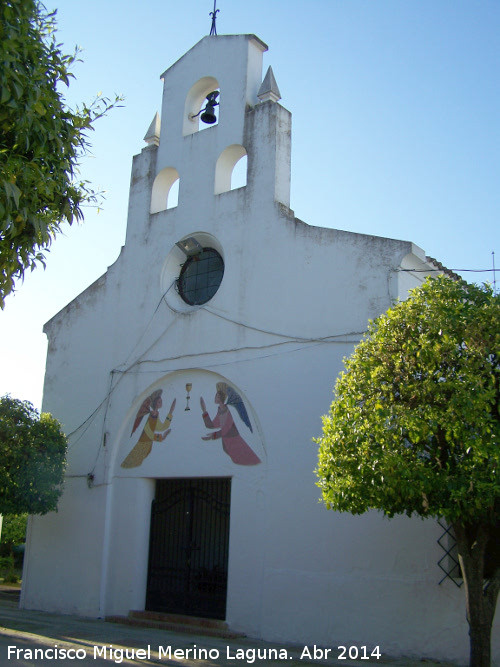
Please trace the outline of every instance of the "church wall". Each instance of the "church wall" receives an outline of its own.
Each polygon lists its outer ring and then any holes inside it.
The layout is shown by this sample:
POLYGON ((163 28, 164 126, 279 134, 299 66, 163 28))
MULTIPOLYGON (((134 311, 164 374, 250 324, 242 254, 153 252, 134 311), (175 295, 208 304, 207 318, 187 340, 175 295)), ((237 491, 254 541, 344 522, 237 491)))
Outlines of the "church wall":
POLYGON ((109 510, 106 517, 107 523, 106 529, 107 538, 106 549, 104 553, 104 579, 106 588, 103 595, 107 615, 126 614, 131 609, 144 609, 147 577, 151 503, 154 498, 155 488, 154 480, 141 478, 135 479, 116 479, 110 492, 109 510))
POLYGON ((89 490, 85 479, 66 478, 64 492, 59 502, 57 513, 50 513, 44 516, 29 517, 21 602, 21 607, 86 616, 99 616, 104 514, 106 496, 105 487, 89 490))
POLYGON ((288 111, 272 101, 257 103, 263 45, 246 35, 215 41, 203 40, 166 72, 161 133, 133 161, 126 245, 105 275, 51 320, 46 328, 49 339, 44 407, 61 420, 70 438, 66 486, 58 513, 31 519, 22 606, 99 617, 145 608, 151 507, 158 479, 221 477, 231 479, 228 579, 226 621, 232 629, 273 641, 325 645, 378 645, 386 653, 422 655, 424 636, 429 657, 460 660, 468 653, 463 594, 450 583, 440 585, 438 524, 398 517, 388 522, 375 512, 358 517, 329 512, 320 504, 315 479, 317 448, 312 439, 321 434, 321 416, 328 411, 336 378, 370 320, 384 312, 422 278, 421 269, 432 270, 422 251, 410 243, 306 225, 289 210, 291 117, 288 111), (191 236, 219 251, 224 260, 224 276, 216 295, 202 306, 189 306, 176 291, 175 282, 186 258, 175 243, 191 236), (200 399, 204 399, 209 420, 220 415, 215 391, 221 381, 236 391, 240 402, 226 406, 238 435, 260 462, 233 461, 222 439, 202 440, 217 429, 204 424, 200 399), (221 87, 219 124, 185 136, 185 100, 202 77, 214 77, 221 87), (248 155, 247 187, 214 195, 215 166, 220 153, 232 143, 243 147, 248 155), (166 168, 176 169, 181 179, 177 207, 150 214, 151 194, 156 175, 166 168), (135 423, 149 397, 162 390, 158 421, 172 414, 166 437, 136 450, 152 414, 146 410, 135 423), (145 457, 132 467, 129 457, 139 449, 145 457))

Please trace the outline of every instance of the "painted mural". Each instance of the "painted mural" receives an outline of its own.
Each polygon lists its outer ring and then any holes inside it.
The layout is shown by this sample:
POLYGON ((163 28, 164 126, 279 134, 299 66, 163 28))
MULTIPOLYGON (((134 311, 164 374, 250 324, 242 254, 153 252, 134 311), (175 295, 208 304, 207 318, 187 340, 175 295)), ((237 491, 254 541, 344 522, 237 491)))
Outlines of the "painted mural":
POLYGON ((147 420, 137 443, 124 460, 121 465, 122 468, 138 468, 152 451, 153 442, 161 442, 168 436, 171 431, 169 427, 173 418, 173 413, 176 403, 174 398, 165 421, 159 420, 159 411, 162 407, 163 403, 162 398, 162 390, 158 389, 145 399, 140 408, 136 416, 132 430, 132 435, 137 429, 147 414, 148 416, 147 420))
MULTIPOLYGON (((217 406, 217 411, 213 418, 209 416, 204 399, 200 396, 203 424, 213 432, 200 436, 203 441, 221 440, 224 453, 229 456, 233 463, 244 466, 250 466, 260 464, 261 460, 243 438, 240 434, 230 409, 235 409, 242 421, 253 434, 253 429, 246 407, 241 397, 236 390, 225 382, 217 382, 214 401, 217 406)), ((130 469, 139 468, 152 451, 154 442, 163 442, 171 432, 170 426, 176 404, 176 398, 172 403, 169 412, 163 422, 160 418, 160 412, 163 405, 162 395, 163 389, 157 389, 144 400, 136 415, 132 429, 131 437, 142 424, 142 431, 138 440, 121 464, 121 468, 130 469)), ((189 401, 192 384, 187 382, 186 387, 188 394, 185 412, 190 412, 189 401)))
POLYGON ((208 414, 203 396, 200 398, 200 402, 204 424, 209 429, 219 429, 202 437, 203 441, 222 439, 222 446, 224 451, 234 463, 241 465, 255 465, 262 462, 240 435, 228 406, 234 406, 242 420, 249 429, 253 431, 244 403, 238 393, 230 386, 223 382, 218 382, 216 386, 216 393, 214 401, 218 406, 217 414, 212 420, 208 414))

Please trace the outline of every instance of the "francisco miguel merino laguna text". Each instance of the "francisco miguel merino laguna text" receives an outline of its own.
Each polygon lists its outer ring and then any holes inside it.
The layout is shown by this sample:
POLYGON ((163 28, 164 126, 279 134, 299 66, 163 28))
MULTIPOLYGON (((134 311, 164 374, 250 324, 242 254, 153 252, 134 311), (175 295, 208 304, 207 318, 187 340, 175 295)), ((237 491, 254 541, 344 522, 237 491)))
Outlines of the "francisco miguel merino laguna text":
MULTIPOLYGON (((83 660, 90 657, 94 659, 101 658, 114 661, 117 665, 125 660, 151 660, 152 649, 150 645, 145 648, 138 649, 134 648, 116 647, 112 645, 94 646, 93 650, 83 648, 61 647, 56 644, 52 647, 31 649, 27 648, 22 648, 12 645, 8 646, 8 659, 41 660, 83 660)), ((249 665, 260 659, 288 659, 287 649, 265 648, 237 648, 226 646, 225 656, 227 660, 244 661, 249 665)), ((160 659, 171 659, 214 660, 219 659, 221 651, 215 648, 199 648, 195 645, 189 648, 176 649, 171 646, 158 646, 157 652, 160 659)))
MULTIPOLYGON (((109 645, 94 646, 92 652, 82 647, 76 648, 70 646, 60 647, 56 644, 52 647, 31 649, 8 646, 8 659, 41 660, 83 660, 89 657, 111 660, 118 664, 126 660, 151 660, 151 645, 141 649, 120 647, 109 645)), ((257 660, 287 660, 293 657, 283 648, 238 648, 225 646, 225 660, 243 661, 252 665, 257 660)), ((159 659, 176 660, 190 659, 195 660, 216 660, 220 658, 221 651, 216 648, 207 649, 194 646, 189 648, 175 649, 170 646, 158 646, 157 652, 159 659)), ((366 646, 337 646, 337 660, 355 659, 368 660, 382 658, 379 646, 373 648, 366 646)), ((303 646, 299 660, 324 660, 334 649, 315 646, 303 646)))

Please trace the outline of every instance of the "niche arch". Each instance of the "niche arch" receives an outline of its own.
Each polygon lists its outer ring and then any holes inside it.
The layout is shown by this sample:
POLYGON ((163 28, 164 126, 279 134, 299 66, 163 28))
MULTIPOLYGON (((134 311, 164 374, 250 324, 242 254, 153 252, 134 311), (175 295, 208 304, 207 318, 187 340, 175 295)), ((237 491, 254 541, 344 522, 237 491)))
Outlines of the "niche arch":
POLYGON ((121 425, 113 442, 110 466, 112 477, 162 477, 190 475, 195 476, 222 474, 233 471, 256 470, 267 462, 267 449, 258 415, 250 399, 242 388, 230 378, 210 370, 196 367, 168 372, 133 397, 128 395, 129 404, 125 404, 121 425), (203 436, 220 431, 221 425, 207 423, 200 409, 200 398, 204 398, 208 415, 215 422, 219 407, 215 397, 220 390, 220 382, 226 390, 221 400, 229 406, 232 419, 240 436, 257 456, 259 461, 252 457, 246 448, 235 455, 225 451, 221 436, 203 441, 203 436), (160 395, 161 403, 154 406, 158 409, 158 420, 163 424, 171 414, 170 432, 162 439, 165 428, 158 429, 157 437, 150 442, 151 446, 142 459, 133 465, 122 465, 141 439, 143 431, 147 426, 153 406, 148 403, 148 398, 160 395))
MULTIPOLYGON (((215 181, 214 194, 219 194, 232 190, 232 177, 234 169, 237 163, 247 157, 247 152, 245 148, 238 144, 233 144, 225 148, 217 160, 215 171, 215 181)), ((237 187, 241 187, 246 184, 246 172, 244 182, 237 185, 237 187)))
POLYGON ((151 200, 150 213, 153 214, 173 207, 177 205, 177 202, 171 197, 169 202, 169 196, 173 187, 179 180, 179 173, 174 167, 166 167, 157 174, 153 183, 151 200))
POLYGON ((184 110, 183 129, 183 136, 187 136, 195 133, 200 130, 200 116, 193 117, 199 112, 206 97, 209 93, 220 89, 219 83, 215 77, 207 76, 198 80, 190 89, 186 97, 184 110))

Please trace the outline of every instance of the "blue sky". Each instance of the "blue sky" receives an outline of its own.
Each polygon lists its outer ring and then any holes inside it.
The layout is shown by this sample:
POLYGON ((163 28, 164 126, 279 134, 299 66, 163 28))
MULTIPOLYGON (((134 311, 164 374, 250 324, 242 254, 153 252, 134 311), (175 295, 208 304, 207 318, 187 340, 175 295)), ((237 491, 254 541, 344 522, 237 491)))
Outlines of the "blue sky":
MULTIPOLYGON (((493 281, 492 251, 500 273, 500 0, 229 0, 218 0, 218 34, 254 33, 270 47, 264 58, 264 71, 272 65, 282 96, 281 102, 293 115, 291 206, 297 216, 309 224, 413 241, 450 269, 486 271, 462 274, 471 281, 493 281)), ((79 44, 83 61, 74 67, 75 78, 66 94, 69 105, 91 100, 99 92, 111 97, 117 92, 125 97, 124 106, 98 122, 91 138, 93 156, 83 160, 82 176, 107 193, 102 212, 88 208, 83 225, 69 227, 56 240, 47 258, 47 267, 28 275, 0 315, 0 344, 2 351, 1 392, 41 405, 46 346, 43 324, 103 273, 114 262, 124 242, 132 156, 142 150, 144 135, 161 102, 160 74, 209 32, 213 0, 148 0, 141 2, 126 0, 44 0, 49 9, 58 9, 58 37, 69 54, 79 44)))

